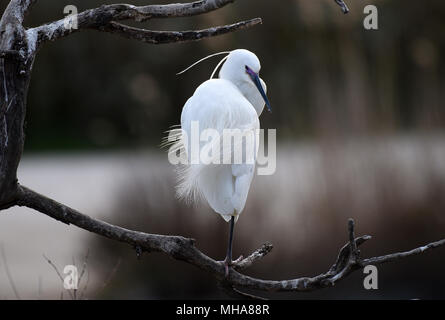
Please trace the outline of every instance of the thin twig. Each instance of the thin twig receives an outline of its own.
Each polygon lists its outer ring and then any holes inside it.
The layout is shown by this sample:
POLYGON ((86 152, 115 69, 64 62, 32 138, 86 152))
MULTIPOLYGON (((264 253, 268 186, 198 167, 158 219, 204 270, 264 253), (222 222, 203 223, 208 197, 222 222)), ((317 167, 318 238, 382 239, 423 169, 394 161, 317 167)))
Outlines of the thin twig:
POLYGON ((43 276, 39 275, 38 280, 38 300, 41 300, 42 294, 43 293, 42 286, 42 277, 43 276))
POLYGON ((248 268, 257 261, 259 260, 269 253, 273 249, 273 245, 270 243, 264 243, 260 248, 256 250, 251 254, 247 257, 243 259, 239 262, 234 264, 234 268, 237 270, 243 270, 248 268))
POLYGON ((80 300, 83 300, 84 298, 84 296, 88 288, 89 283, 90 279, 90 273, 87 269, 87 280, 83 288, 80 296, 80 300))
MULTIPOLYGON (((77 300, 77 288, 73 288, 73 300, 77 300)), ((74 256, 72 256, 72 265, 77 268, 74 256)))
POLYGON ((223 279, 223 280, 217 282, 217 286, 230 297, 237 299, 252 300, 267 300, 266 298, 255 295, 249 294, 241 291, 232 286, 232 285, 223 279))
POLYGON ((122 24, 114 22, 95 28, 100 31, 111 33, 121 36, 128 39, 136 40, 151 44, 159 44, 174 43, 190 41, 199 41, 206 38, 225 34, 263 23, 260 18, 257 18, 228 25, 219 26, 201 30, 179 31, 155 31, 132 27, 122 24))
POLYGON ((345 2, 342 0, 335 0, 335 1, 341 8, 343 13, 346 14, 349 12, 349 9, 345 2))
POLYGON ((122 260, 120 257, 119 257, 116 264, 115 265, 110 273, 106 279, 103 283, 101 287, 101 288, 96 291, 95 296, 97 296, 97 294, 103 291, 109 284, 116 274, 121 264, 122 260))
POLYGON ((83 265, 80 275, 79 274, 78 284, 80 287, 82 279, 86 270, 89 256, 89 247, 85 256, 83 265))
POLYGON ((47 262, 47 263, 51 265, 51 266, 55 271, 59 278, 62 282, 63 284, 64 279, 58 269, 52 261, 47 257, 44 254, 42 255, 47 262))
MULTIPOLYGON (((44 259, 48 262, 55 271, 62 283, 62 287, 63 286, 64 280, 63 276, 62 276, 57 267, 50 259, 43 254, 44 259)), ((72 300, 75 300, 73 294, 68 290, 67 290, 70 295, 72 300)), ((62 292, 62 299, 63 297, 63 290, 62 292)))
POLYGON ((16 299, 21 300, 21 298, 15 285, 15 283, 10 272, 3 244, 0 245, 0 246, 3 262, 8 280, 16 298, 16 299))

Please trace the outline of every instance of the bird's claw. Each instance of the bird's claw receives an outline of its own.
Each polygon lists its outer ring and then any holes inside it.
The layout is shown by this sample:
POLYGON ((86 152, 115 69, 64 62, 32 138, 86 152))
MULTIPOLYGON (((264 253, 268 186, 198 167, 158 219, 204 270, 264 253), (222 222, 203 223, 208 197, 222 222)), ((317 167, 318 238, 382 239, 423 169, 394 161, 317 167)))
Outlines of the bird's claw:
POLYGON ((227 279, 229 275, 229 264, 225 262, 225 278, 227 279))
POLYGON ((223 261, 225 269, 225 278, 227 279, 229 275, 229 267, 231 267, 233 262, 231 261, 226 257, 227 258, 223 261))
POLYGON ((230 260, 226 257, 224 261, 223 261, 225 269, 225 278, 227 279, 229 275, 229 268, 236 265, 244 259, 245 258, 241 255, 236 260, 228 261, 230 260))

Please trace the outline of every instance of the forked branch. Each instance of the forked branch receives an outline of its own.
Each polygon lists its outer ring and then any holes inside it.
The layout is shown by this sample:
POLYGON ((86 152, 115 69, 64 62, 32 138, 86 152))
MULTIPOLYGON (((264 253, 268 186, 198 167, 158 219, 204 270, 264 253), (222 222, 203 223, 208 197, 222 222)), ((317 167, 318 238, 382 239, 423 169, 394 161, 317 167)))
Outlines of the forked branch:
POLYGON ((229 272, 229 276, 226 279, 223 262, 212 259, 197 248, 193 239, 176 236, 151 234, 127 229, 94 219, 38 193, 20 185, 19 198, 16 205, 32 208, 60 221, 106 237, 110 239, 126 243, 145 252, 162 252, 174 258, 191 264, 213 275, 225 290, 231 289, 234 294, 245 297, 255 297, 246 295, 235 288, 247 288, 261 291, 276 292, 280 291, 297 292, 310 291, 335 285, 339 281, 345 278, 354 271, 361 269, 368 265, 376 265, 394 261, 423 253, 427 251, 445 245, 445 239, 422 246, 409 251, 368 258, 361 258, 358 247, 371 238, 367 235, 354 238, 354 223, 351 218, 348 222, 348 243, 341 248, 335 262, 327 272, 313 277, 303 277, 287 280, 265 280, 251 277, 238 272, 247 268, 270 252, 272 248, 272 244, 266 244, 244 259, 240 259, 229 272))
POLYGON ((204 30, 170 32, 145 30, 124 25, 116 22, 117 21, 131 20, 141 22, 151 19, 158 18, 166 18, 183 17, 204 14, 221 8, 236 0, 203 0, 194 2, 160 5, 156 5, 136 6, 128 4, 119 4, 103 5, 97 8, 87 10, 77 14, 69 19, 76 19, 76 28, 67 27, 67 22, 65 18, 34 28, 28 29, 29 38, 35 39, 37 49, 45 42, 56 40, 81 30, 90 29, 115 33, 131 39, 135 39, 154 44, 163 43, 187 41, 194 41, 235 31, 243 28, 252 26, 261 22, 260 18, 240 22, 235 24, 215 27, 204 30))

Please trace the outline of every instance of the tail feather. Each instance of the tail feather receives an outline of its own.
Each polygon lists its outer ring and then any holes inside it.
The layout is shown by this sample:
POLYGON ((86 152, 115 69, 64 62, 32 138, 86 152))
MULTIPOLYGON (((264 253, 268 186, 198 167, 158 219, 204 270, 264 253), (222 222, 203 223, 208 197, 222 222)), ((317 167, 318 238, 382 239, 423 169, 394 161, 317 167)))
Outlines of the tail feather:
POLYGON ((177 171, 178 182, 176 188, 176 196, 181 199, 190 204, 196 202, 202 198, 202 194, 199 188, 198 189, 199 174, 201 171, 200 165, 179 165, 177 171))
MULTIPOLYGON (((162 138, 160 146, 162 149, 166 149, 172 147, 170 146, 174 145, 180 141, 182 136, 182 129, 180 128, 173 128, 166 131, 164 132, 168 134, 166 136, 162 138)), ((173 126, 171 127, 175 127, 177 126, 173 126)))
MULTIPOLYGON (((198 176, 202 165, 180 164, 176 166, 177 176, 176 194, 177 198, 184 200, 188 203, 192 203, 202 197, 198 187, 198 176)), ((182 133, 182 129, 177 125, 166 131, 167 135, 163 137, 160 146, 163 149, 167 149, 168 154, 172 154, 180 152, 182 154, 186 154, 182 133)))

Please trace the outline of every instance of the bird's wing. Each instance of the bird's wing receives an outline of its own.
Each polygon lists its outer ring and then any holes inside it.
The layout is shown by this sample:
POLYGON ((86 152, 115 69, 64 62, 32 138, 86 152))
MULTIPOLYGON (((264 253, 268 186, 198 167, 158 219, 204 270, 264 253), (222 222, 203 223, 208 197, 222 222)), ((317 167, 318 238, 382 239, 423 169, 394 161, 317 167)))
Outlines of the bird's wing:
MULTIPOLYGON (((187 136, 189 141, 185 144, 185 148, 190 157, 191 149, 191 139, 193 134, 192 129, 196 129, 203 139, 199 143, 199 149, 201 150, 210 143, 215 143, 214 139, 211 139, 212 131, 206 129, 213 130, 218 133, 222 139, 225 129, 240 129, 245 135, 248 132, 259 128, 259 123, 258 116, 254 108, 231 82, 221 79, 213 79, 205 82, 199 86, 192 97, 185 103, 181 116, 181 128, 187 136), (204 130, 207 130, 208 135, 204 135, 204 130)), ((220 145, 222 149, 222 140, 220 145)))
POLYGON ((195 195, 197 191, 203 195, 215 211, 220 213, 227 221, 234 212, 240 213, 244 207, 254 170, 257 151, 257 137, 259 126, 258 116, 254 108, 232 83, 221 79, 212 79, 202 84, 184 106, 181 117, 181 128, 187 137, 187 141, 183 140, 190 164, 181 175, 182 181, 178 190, 179 196, 195 195), (209 150, 211 160, 219 159, 221 164, 214 164, 214 160, 209 164, 203 164, 200 157, 199 162, 194 164, 194 160, 191 148, 193 129, 193 122, 199 126, 197 132, 201 135, 205 129, 210 129, 219 134, 219 139, 213 139, 210 134, 209 139, 199 142, 199 150, 209 150), (253 148, 246 148, 246 139, 238 140, 234 138, 232 148, 225 148, 223 143, 224 129, 240 129, 243 134, 252 136, 254 140, 248 140, 247 145, 254 144, 253 148), (240 162, 223 164, 224 159, 235 160, 234 150, 240 146, 244 153, 240 162), (218 148, 219 154, 215 152, 218 148))

